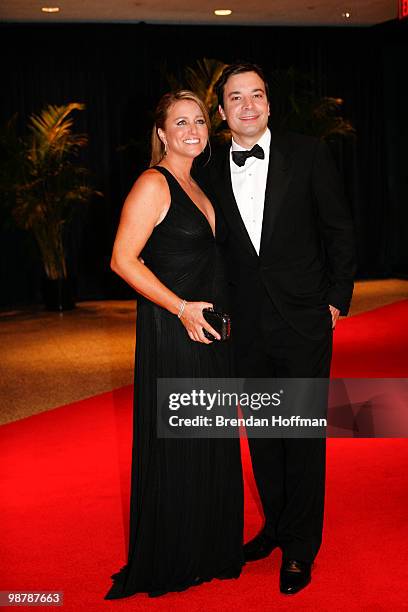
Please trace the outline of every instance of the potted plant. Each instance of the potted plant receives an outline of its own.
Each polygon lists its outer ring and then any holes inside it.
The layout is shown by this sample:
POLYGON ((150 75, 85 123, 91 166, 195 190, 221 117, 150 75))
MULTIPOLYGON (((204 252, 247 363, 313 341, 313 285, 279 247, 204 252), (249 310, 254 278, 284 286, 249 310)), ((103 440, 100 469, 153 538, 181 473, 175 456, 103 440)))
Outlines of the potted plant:
POLYGON ((73 293, 67 268, 64 240, 65 230, 73 216, 76 207, 88 201, 95 192, 89 185, 87 180, 88 170, 78 163, 78 154, 87 144, 87 135, 73 132, 73 112, 84 110, 83 104, 73 102, 62 106, 49 105, 38 114, 31 115, 28 124, 29 135, 25 138, 19 138, 16 133, 15 118, 8 124, 1 138, 1 155, 4 162, 0 180, 3 185, 3 199, 18 227, 32 232, 38 246, 45 272, 44 293, 45 304, 48 309, 61 311, 74 307, 73 293))

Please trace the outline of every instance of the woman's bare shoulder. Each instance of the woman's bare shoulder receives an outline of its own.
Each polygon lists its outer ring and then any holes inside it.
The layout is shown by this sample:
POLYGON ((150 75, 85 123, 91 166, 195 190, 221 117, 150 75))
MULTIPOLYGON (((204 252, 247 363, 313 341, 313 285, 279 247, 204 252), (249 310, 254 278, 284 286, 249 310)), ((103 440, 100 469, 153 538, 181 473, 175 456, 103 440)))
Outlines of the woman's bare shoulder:
POLYGON ((153 197, 158 204, 166 202, 169 200, 169 190, 167 182, 164 176, 159 172, 150 167, 142 173, 137 179, 133 185, 128 195, 128 199, 132 200, 136 199, 148 199, 150 202, 153 197))
POLYGON ((153 168, 149 168, 142 173, 137 179, 134 184, 134 186, 144 190, 162 190, 167 191, 167 182, 164 176, 159 172, 153 168))

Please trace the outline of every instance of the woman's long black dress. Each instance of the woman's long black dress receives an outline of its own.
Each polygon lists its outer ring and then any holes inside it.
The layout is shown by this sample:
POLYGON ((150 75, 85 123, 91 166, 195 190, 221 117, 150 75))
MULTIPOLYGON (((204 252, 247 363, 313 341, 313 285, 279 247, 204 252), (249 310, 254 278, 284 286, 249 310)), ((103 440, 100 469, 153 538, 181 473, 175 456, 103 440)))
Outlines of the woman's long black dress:
MULTIPOLYGON (((135 399, 129 546, 127 565, 112 576, 113 584, 105 599, 123 598, 139 592, 147 592, 151 595, 180 590, 215 577, 238 577, 243 563, 242 543, 243 531, 243 497, 239 439, 166 439, 156 437, 156 378, 161 377, 227 377, 232 375, 229 343, 217 342, 207 345, 190 340, 184 327, 176 316, 147 300, 140 299, 138 303, 135 378, 135 399)), ((171 196, 171 205, 165 218, 154 230, 142 254, 145 263, 165 285, 187 301, 206 301, 226 307, 225 283, 214 237, 207 219, 187 195, 170 172, 161 167, 156 167, 167 179, 171 196)))

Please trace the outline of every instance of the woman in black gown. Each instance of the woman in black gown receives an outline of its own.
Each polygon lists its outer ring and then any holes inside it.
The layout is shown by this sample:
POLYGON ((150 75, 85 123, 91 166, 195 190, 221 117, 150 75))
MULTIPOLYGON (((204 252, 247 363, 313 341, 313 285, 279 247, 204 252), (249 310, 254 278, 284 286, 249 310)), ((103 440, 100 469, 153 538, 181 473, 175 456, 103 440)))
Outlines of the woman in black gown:
POLYGON ((184 589, 214 578, 237 578, 242 567, 243 497, 239 439, 166 439, 157 437, 156 382, 157 377, 227 377, 232 375, 230 348, 228 342, 209 341, 203 334, 203 328, 220 338, 203 317, 202 310, 215 304, 226 309, 225 282, 215 240, 215 215, 211 204, 189 174, 193 160, 207 145, 209 121, 205 105, 189 90, 164 95, 158 106, 152 140, 152 167, 138 178, 125 202, 112 256, 112 268, 138 292, 137 338, 134 399, 135 403, 128 562, 120 571, 112 576, 113 584, 104 599, 116 599, 143 592, 153 596, 184 589))

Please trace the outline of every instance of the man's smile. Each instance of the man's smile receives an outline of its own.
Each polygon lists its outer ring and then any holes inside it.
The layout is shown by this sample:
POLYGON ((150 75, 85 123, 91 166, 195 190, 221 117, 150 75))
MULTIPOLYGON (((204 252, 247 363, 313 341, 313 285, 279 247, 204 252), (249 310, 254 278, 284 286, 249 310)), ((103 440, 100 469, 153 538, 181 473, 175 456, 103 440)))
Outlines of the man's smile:
POLYGON ((253 121, 258 119, 259 117, 259 115, 249 115, 247 116, 242 116, 241 115, 240 120, 245 121, 253 121))

